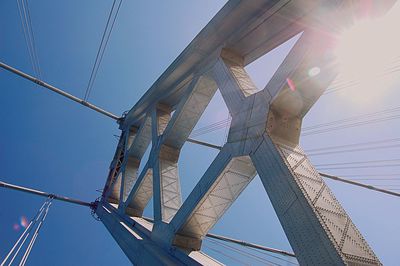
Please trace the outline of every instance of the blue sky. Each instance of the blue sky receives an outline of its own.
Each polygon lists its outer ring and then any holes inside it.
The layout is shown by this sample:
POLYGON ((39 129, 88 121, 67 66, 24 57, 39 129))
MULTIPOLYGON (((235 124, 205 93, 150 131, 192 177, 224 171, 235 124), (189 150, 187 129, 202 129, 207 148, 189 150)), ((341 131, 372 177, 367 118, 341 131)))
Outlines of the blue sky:
MULTIPOLYGON (((115 135, 120 133, 116 122, 0 69, 0 81, 2 93, 0 100, 0 152, 1 180, 12 183, 90 201, 99 196, 96 190, 103 187, 117 142, 115 135)), ((89 101, 116 114, 129 110, 166 68, 223 5, 226 1, 124 1, 102 63, 89 101)), ((112 1, 69 1, 59 2, 44 0, 29 3, 39 60, 45 81, 55 85, 79 97, 83 97, 112 1)), ((131 265, 102 224, 91 217, 87 208, 54 201, 45 225, 28 261, 32 265, 131 265)), ((330 187, 384 264, 395 266, 399 259, 400 231, 398 225, 400 214, 400 199, 328 180, 330 187)), ((287 250, 291 249, 259 179, 255 178, 211 232, 287 250)), ((304 127, 398 106, 399 93, 395 86, 400 83, 396 79, 388 89, 374 88, 382 91, 381 96, 365 101, 373 93, 366 89, 350 88, 351 92, 329 94, 322 97, 305 118, 304 127)), ((33 74, 15 1, 0 1, 0 60, 25 72, 33 74)), ((302 144, 307 149, 394 138, 399 135, 400 127, 397 119, 383 122, 303 137, 302 144)), ((13 230, 12 226, 23 216, 31 218, 45 199, 26 194, 2 189, 0 193, 0 258, 6 254, 20 233, 13 230)), ((184 199, 217 153, 192 144, 184 144, 180 160, 180 172, 184 199)), ((246 68, 258 86, 263 86, 293 44, 292 40, 246 68)), ((310 158, 316 164, 391 159, 398 159, 398 148, 365 152, 327 155, 310 158)), ((199 122, 199 127, 227 118, 227 111, 218 92, 199 122)), ((333 174, 385 174, 400 173, 398 167, 328 170, 333 174)), ((225 129, 198 138, 222 145, 225 135, 225 129)), ((237 263, 205 247, 206 252, 229 264, 237 263)), ((400 186, 399 181, 370 181, 379 185, 400 186)), ((146 216, 152 216, 151 205, 145 211, 146 216)), ((212 243, 205 241, 205 246, 213 247, 212 243)), ((254 265, 258 261, 248 261, 254 265)))

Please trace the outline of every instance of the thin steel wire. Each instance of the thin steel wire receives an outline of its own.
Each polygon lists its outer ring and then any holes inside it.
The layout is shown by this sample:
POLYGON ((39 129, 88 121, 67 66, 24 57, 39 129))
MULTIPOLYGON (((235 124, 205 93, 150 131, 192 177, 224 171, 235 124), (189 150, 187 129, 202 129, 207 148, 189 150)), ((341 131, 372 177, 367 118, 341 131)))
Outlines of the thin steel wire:
POLYGON ((114 12, 115 5, 117 1, 117 0, 114 0, 107 21, 106 26, 104 30, 100 44, 92 70, 88 84, 88 85, 85 92, 84 101, 87 101, 90 95, 92 89, 102 60, 109 40, 117 17, 123 0, 119 0, 120 1, 116 10, 116 12, 114 12), (110 22, 112 20, 111 26, 109 28, 110 22), (115 15, 112 17, 113 13, 115 15))
POLYGON ((41 220, 40 220, 38 225, 36 228, 36 229, 27 249, 24 254, 19 265, 20 266, 24 266, 30 254, 38 236, 44 222, 46 218, 50 207, 52 203, 53 197, 50 197, 50 199, 47 204, 47 206, 41 220))
MULTIPOLYGON (((237 252, 249 258, 251 258, 263 263, 266 263, 272 265, 281 265, 279 264, 274 262, 253 254, 226 244, 225 243, 221 243, 214 240, 209 239, 209 241, 215 244, 230 250, 233 251, 237 252)), ((270 255, 268 254, 266 253, 266 255, 270 255)))
POLYGON ((27 237, 28 237, 30 232, 37 222, 39 218, 43 212, 45 207, 49 201, 49 197, 48 197, 45 202, 44 202, 30 222, 21 235, 9 252, 3 261, 0 265, 0 266, 4 266, 7 261, 18 245, 20 246, 17 250, 9 263, 10 266, 11 264, 19 252, 21 248, 25 242, 27 237), (24 235, 25 235, 25 237, 23 241, 19 244, 24 235))

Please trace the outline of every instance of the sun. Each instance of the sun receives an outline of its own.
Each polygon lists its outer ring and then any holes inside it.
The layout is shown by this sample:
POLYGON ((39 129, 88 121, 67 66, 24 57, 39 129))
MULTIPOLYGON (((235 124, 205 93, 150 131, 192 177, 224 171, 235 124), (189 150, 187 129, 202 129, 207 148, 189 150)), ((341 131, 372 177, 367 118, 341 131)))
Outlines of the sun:
POLYGON ((342 92, 345 96, 353 101, 369 102, 377 99, 376 97, 384 96, 388 89, 392 87, 400 72, 400 36, 398 27, 400 24, 400 5, 396 4, 385 16, 375 19, 365 19, 357 21, 350 27, 342 32, 339 36, 335 52, 339 74, 336 83, 348 88, 342 92))

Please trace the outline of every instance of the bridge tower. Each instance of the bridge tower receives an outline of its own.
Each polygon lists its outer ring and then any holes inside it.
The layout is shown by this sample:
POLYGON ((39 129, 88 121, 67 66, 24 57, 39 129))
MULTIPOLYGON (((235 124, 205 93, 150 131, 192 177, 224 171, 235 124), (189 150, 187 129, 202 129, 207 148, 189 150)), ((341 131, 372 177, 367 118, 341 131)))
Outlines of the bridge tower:
MULTIPOLYGON (((96 213, 133 264, 141 265, 188 264, 220 265, 220 263, 201 252, 202 240, 251 181, 258 174, 270 199, 281 224, 300 264, 305 265, 380 265, 381 263, 299 145, 302 119, 337 75, 333 53, 336 33, 352 22, 353 16, 362 5, 362 1, 318 1, 300 0, 290 1, 232 0, 227 3, 126 115, 120 123, 121 135, 101 200, 97 206, 96 213), (186 200, 182 202, 180 187, 180 177, 178 166, 180 151, 217 89, 221 92, 232 118, 227 141, 186 200), (301 36, 264 89, 257 89, 244 67, 301 32, 301 36), (142 217, 143 211, 152 197, 154 202, 154 222, 142 217), (138 174, 139 165, 146 150, 151 142, 151 152, 143 170, 138 174), (318 75, 309 75, 309 71, 316 68, 318 75)), ((395 1, 373 2, 373 15, 378 15, 386 11, 395 1)))

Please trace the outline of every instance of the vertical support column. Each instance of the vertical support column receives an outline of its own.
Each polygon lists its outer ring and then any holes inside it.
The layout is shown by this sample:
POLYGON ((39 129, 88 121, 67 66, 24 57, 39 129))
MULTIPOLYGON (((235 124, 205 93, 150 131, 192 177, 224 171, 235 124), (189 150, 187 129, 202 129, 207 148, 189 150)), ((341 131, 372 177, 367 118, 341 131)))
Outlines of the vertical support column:
POLYGON ((154 199, 160 198, 160 202, 158 206, 155 206, 155 221, 162 221, 168 223, 172 218, 180 207, 182 203, 178 167, 179 150, 163 145, 159 152, 158 162, 155 163, 153 173, 153 179, 160 183, 154 183, 154 199), (159 188, 155 187, 159 185, 159 188))
POLYGON ((137 179, 137 173, 140 163, 141 159, 151 140, 151 117, 145 116, 139 128, 135 126, 131 126, 130 128, 126 130, 125 134, 124 159, 121 168, 121 173, 122 181, 120 193, 120 203, 119 208, 121 212, 125 211, 127 205, 126 201, 137 179))
POLYGON ((169 222, 181 205, 181 198, 180 183, 178 169, 179 150, 160 143, 161 139, 160 137, 166 128, 171 117, 171 110, 164 106, 159 105, 153 113, 153 142, 157 142, 158 152, 153 155, 157 157, 154 158, 153 175, 154 214, 155 221, 169 222))

